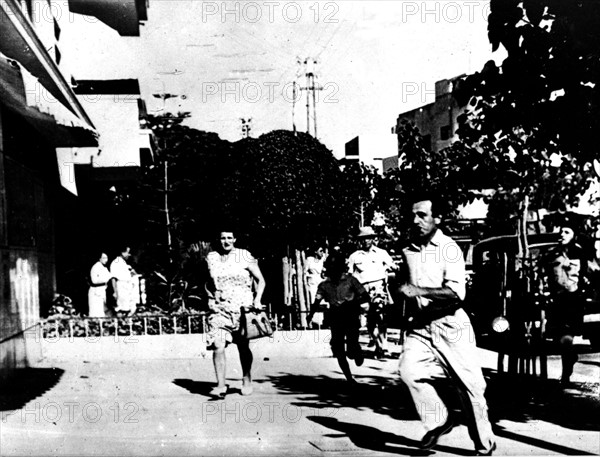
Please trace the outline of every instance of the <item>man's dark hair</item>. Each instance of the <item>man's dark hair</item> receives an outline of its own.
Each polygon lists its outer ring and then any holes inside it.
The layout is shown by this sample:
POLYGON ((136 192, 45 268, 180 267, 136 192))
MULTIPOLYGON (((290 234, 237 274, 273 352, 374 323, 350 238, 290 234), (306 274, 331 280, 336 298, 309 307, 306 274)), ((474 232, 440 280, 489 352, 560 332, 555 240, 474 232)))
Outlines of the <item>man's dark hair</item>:
POLYGON ((420 192, 416 192, 411 195, 409 199, 410 206, 408 207, 411 208, 415 204, 419 202, 426 201, 431 201, 432 205, 432 216, 437 217, 444 218, 448 213, 448 205, 444 202, 435 194, 429 191, 424 191, 420 192))

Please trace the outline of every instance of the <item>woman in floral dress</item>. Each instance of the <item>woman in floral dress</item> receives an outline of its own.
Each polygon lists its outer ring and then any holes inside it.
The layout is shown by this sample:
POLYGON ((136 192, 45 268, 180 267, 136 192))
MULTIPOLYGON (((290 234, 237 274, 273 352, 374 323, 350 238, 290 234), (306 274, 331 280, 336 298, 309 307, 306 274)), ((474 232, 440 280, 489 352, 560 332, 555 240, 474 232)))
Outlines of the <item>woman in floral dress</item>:
POLYGON ((225 347, 232 342, 237 345, 243 372, 243 382, 241 391, 243 395, 250 395, 253 391, 251 372, 253 356, 247 339, 239 337, 240 321, 242 308, 247 309, 251 307, 262 308, 261 300, 265 285, 265 282, 256 260, 247 250, 235 248, 236 239, 232 231, 222 231, 219 238, 218 250, 209 253, 206 259, 211 280, 208 286, 210 313, 208 317, 208 348, 213 350, 213 359, 217 381, 217 386, 210 392, 216 396, 224 396, 228 390, 225 383, 226 371, 225 347), (253 294, 253 284, 256 280, 256 287, 253 294))

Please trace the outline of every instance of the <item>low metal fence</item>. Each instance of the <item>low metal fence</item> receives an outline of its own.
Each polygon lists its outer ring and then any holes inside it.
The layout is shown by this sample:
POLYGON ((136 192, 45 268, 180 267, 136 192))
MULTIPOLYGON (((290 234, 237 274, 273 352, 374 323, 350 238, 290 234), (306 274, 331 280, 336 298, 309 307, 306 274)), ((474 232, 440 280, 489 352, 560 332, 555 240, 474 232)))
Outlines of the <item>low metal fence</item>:
MULTIPOLYGON (((85 338, 109 336, 117 337, 122 336, 191 334, 202 334, 207 332, 207 313, 193 313, 188 314, 166 315, 135 315, 128 317, 55 317, 44 320, 40 323, 42 337, 47 339, 66 338, 85 338)), ((306 314, 309 312, 289 311, 289 312, 267 313, 274 322, 277 330, 283 331, 290 330, 305 330, 309 329, 320 330, 326 327, 321 324, 304 325, 307 320, 301 318, 302 313, 306 314)))
POLYGON ((66 337, 71 338, 86 337, 121 336, 148 335, 183 334, 206 333, 206 314, 202 314, 164 315, 147 315, 118 318, 110 317, 101 318, 93 317, 74 317, 52 318, 43 321, 41 325, 42 337, 47 338, 59 338, 66 337))

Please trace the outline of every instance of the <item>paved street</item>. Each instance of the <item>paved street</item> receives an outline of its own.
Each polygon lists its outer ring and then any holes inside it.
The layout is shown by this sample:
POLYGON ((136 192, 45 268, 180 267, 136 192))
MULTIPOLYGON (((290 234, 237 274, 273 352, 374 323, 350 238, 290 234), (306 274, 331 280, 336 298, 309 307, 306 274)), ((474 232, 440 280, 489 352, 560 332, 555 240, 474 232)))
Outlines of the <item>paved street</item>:
MULTIPOLYGON (((390 455, 473 455, 472 443, 463 424, 442 438, 434 452, 424 452, 414 448, 423 432, 409 397, 395 375, 396 358, 381 361, 367 359, 361 368, 352 367, 361 386, 354 390, 348 389, 334 358, 286 356, 286 343, 280 343, 278 351, 255 351, 255 393, 251 396, 240 396, 241 374, 235 352, 229 351, 228 382, 231 390, 225 400, 212 399, 208 393, 215 380, 210 358, 167 360, 64 361, 44 362, 29 371, 28 375, 1 395, 0 455, 390 455)), ((481 350, 481 360, 485 367, 491 415, 498 438, 498 455, 600 455, 600 411, 599 392, 600 354, 583 354, 576 368, 574 389, 564 392, 556 385, 561 363, 557 357, 550 358, 548 382, 511 379, 494 374, 495 354, 481 350)))

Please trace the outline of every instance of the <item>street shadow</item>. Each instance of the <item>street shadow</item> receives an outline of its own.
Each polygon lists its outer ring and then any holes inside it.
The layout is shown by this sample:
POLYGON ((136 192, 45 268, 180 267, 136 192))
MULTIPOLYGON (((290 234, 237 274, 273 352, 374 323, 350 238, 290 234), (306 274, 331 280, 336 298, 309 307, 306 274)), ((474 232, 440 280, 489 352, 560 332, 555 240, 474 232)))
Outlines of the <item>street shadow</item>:
MULTIPOLYGON (((183 379, 179 378, 173 380, 173 384, 174 384, 187 390, 192 394, 205 396, 211 399, 220 400, 225 397, 220 396, 216 396, 211 394, 212 389, 217 385, 213 382, 197 381, 189 379, 183 379)), ((235 394, 241 394, 241 389, 237 388, 229 387, 227 391, 227 396, 235 394)))
POLYGON ((357 385, 353 386, 348 383, 341 374, 336 378, 323 375, 318 376, 300 375, 289 373, 280 373, 268 377, 264 382, 269 382, 280 392, 295 396, 297 400, 293 402, 294 406, 320 409, 324 409, 348 407, 362 410, 367 409, 400 420, 418 420, 418 416, 408 391, 404 385, 396 379, 383 376, 376 376, 354 375, 357 385))
MULTIPOLYGON (((418 449, 419 442, 405 437, 382 431, 374 427, 359 424, 355 424, 344 422, 332 417, 311 416, 307 416, 308 419, 322 426, 342 433, 342 435, 325 435, 327 438, 311 444, 316 447, 324 451, 328 449, 322 449, 323 444, 335 447, 336 440, 347 436, 354 445, 360 448, 378 452, 384 452, 393 453, 401 455, 420 456, 425 456, 432 455, 434 451, 430 451, 418 449)), ((443 446, 438 446, 438 450, 454 453, 461 455, 471 455, 462 450, 443 446)))
POLYGON ((561 455, 598 455, 567 446, 551 442, 525 434, 521 434, 508 430, 501 426, 494 426, 493 429, 495 436, 522 443, 547 451, 561 455))
MULTIPOLYGON (((531 376, 513 376, 506 374, 498 374, 495 370, 483 369, 487 384, 486 397, 488 402, 490 421, 496 423, 502 420, 525 423, 540 421, 551 423, 568 429, 587 431, 600 431, 600 400, 598 396, 599 383, 573 383, 573 387, 565 390, 558 380, 545 380, 531 376)), ((335 378, 323 375, 317 376, 309 376, 285 373, 266 378, 280 392, 296 396, 296 405, 301 407, 318 408, 335 408, 348 407, 363 410, 369 410, 399 420, 419 420, 411 397, 405 385, 397 378, 381 375, 355 375, 358 385, 352 388, 342 376, 335 378)), ((435 387, 451 412, 456 422, 466 424, 466 418, 462 413, 460 400, 451 384, 439 384, 435 387)))
POLYGON ((492 370, 483 369, 487 384, 486 396, 488 400, 490 419, 493 424, 501 420, 507 420, 524 423, 538 421, 543 421, 574 430, 600 431, 600 400, 598 396, 599 383, 573 383, 572 388, 567 389, 563 388, 558 380, 537 378, 533 376, 499 374, 492 370))
POLYGON ((56 368, 22 368, 14 371, 10 378, 3 382, 0 388, 0 412, 4 420, 5 413, 23 408, 27 403, 43 394, 57 385, 64 373, 64 370, 56 368))
MULTIPOLYGON (((589 383, 576 384, 574 389, 564 390, 556 380, 543 380, 534 377, 510 376, 485 369, 484 373, 487 383, 486 397, 488 401, 490 421, 495 424, 503 420, 525 423, 546 422, 573 430, 600 431, 600 400, 597 394, 598 385, 589 383)), ((379 374, 355 376, 358 386, 350 386, 340 373, 336 378, 326 376, 308 376, 289 373, 282 373, 268 377, 263 382, 270 382, 280 393, 294 396, 293 406, 318 409, 333 408, 352 408, 362 411, 369 410, 400 421, 419 421, 418 416, 407 388, 399 379, 379 374)), ((356 446, 374 450, 414 455, 420 450, 414 448, 418 443, 407 438, 386 433, 360 425, 345 423, 329 417, 315 416, 310 420, 346 434, 356 446)), ((586 453, 542 439, 528 437, 494 425, 494 430, 500 436, 542 449, 569 455, 586 453)), ((455 423, 466 425, 466 418, 462 411, 460 400, 451 385, 437 385, 440 396, 446 403, 455 423)), ((472 451, 438 446, 439 451, 461 455, 472 455, 472 451)))

